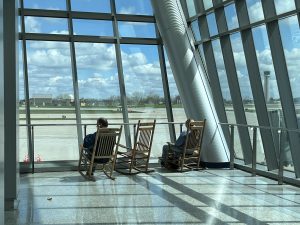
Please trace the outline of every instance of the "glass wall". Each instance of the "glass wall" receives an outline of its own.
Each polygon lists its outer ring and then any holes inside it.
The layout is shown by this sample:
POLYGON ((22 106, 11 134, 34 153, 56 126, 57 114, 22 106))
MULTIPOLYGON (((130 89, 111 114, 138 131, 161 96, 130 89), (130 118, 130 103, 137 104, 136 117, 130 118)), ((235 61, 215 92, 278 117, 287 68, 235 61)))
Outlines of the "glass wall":
MULTIPOLYGON (((271 126, 276 127, 285 127, 284 121, 282 117, 282 109, 277 82, 275 74, 271 52, 266 28, 265 24, 252 29, 252 31, 256 52, 256 56, 258 61, 261 80, 261 82, 263 85, 263 90, 271 126)), ((277 153, 278 151, 278 139, 279 139, 277 131, 272 131, 273 135, 274 142, 277 153)), ((257 159, 258 162, 263 162, 263 155, 259 155, 257 159)), ((283 145, 288 145, 285 139, 285 144, 283 145)), ((289 154, 290 156, 290 150, 288 150, 289 154)))
POLYGON ((54 126, 44 126, 43 124, 76 124, 75 115, 74 96, 71 66, 70 47, 69 43, 61 42, 37 41, 27 41, 27 59, 28 69, 29 97, 31 120, 32 124, 41 125, 35 127, 34 134, 35 158, 40 157, 43 161, 64 160, 77 159, 77 133, 74 125, 54 126), (62 157, 62 152, 64 153, 62 157))
MULTIPOLYGON (((97 118, 102 117, 106 117, 109 123, 122 123, 123 121, 122 114, 120 108, 120 98, 119 83, 117 71, 117 64, 115 54, 115 46, 111 44, 95 43, 75 43, 75 50, 77 69, 79 95, 81 118, 83 124, 96 124, 97 118)), ((95 126, 87 126, 87 133, 95 132, 95 126)))
MULTIPOLYGON (((27 48, 24 54, 27 59, 27 63, 29 98, 25 97, 26 79, 22 72, 24 67, 20 64, 20 116, 22 125, 27 123, 25 106, 27 101, 30 108, 30 119, 28 123, 34 126, 34 149, 36 162, 47 161, 78 160, 78 145, 82 139, 81 135, 95 132, 95 126, 97 118, 104 117, 108 119, 110 127, 118 126, 123 123, 127 115, 130 123, 135 123, 139 120, 151 120, 156 119, 158 123, 164 123, 168 121, 166 110, 166 99, 164 95, 160 64, 157 47, 160 41, 157 39, 152 8, 150 0, 100 0, 70 0, 71 11, 76 12, 69 17, 68 7, 65 0, 42 1, 38 0, 21 0, 24 4, 20 14, 19 21, 25 21, 25 29, 22 34, 27 48), (116 11, 117 24, 111 14, 116 11), (122 97, 126 99, 127 105, 123 105, 122 97), (127 107, 128 114, 122 110, 127 107), (121 89, 125 84, 125 92, 121 89)), ((168 125, 158 124, 156 128, 152 154, 156 157, 161 156, 161 146, 171 140, 168 125)), ((20 127, 20 134, 22 148, 20 152, 20 161, 28 156, 27 141, 27 132, 25 127, 20 127)), ((127 144, 124 136, 133 135, 133 125, 130 125, 131 133, 124 129, 121 140, 122 144, 127 144)))
MULTIPOLYGON (((212 46, 213 48, 216 65, 219 79, 222 93, 225 110, 228 122, 228 123, 232 124, 236 124, 236 118, 234 112, 232 100, 228 82, 227 75, 225 68, 223 56, 220 41, 219 39, 216 39, 212 41, 212 46)), ((235 157, 236 157, 240 159, 244 159, 241 145, 240 141, 240 137, 238 132, 236 128, 234 138, 235 157)))
MULTIPOLYGON (((124 70, 125 85, 127 97, 129 121, 135 123, 139 120, 155 120, 159 123, 168 121, 166 112, 165 101, 160 70, 158 55, 157 46, 145 45, 121 45, 122 58, 122 62, 124 70)), ((155 130, 152 154, 157 157, 161 155, 161 148, 170 138, 168 134, 168 125, 158 125, 155 130)))
MULTIPOLYGON (((69 143, 65 159, 76 159, 78 154, 78 144, 79 138, 77 132, 81 127, 75 124, 79 122, 93 124, 98 116, 104 116, 117 123, 122 122, 124 116, 129 118, 129 122, 135 122, 140 118, 152 119, 157 118, 158 122, 167 122, 166 101, 164 94, 157 47, 160 42, 156 35, 154 18, 150 0, 100 0, 70 0, 71 10, 78 12, 70 16, 65 0, 22 0, 25 7, 20 9, 20 21, 25 21, 25 28, 21 36, 28 48, 24 53, 27 58, 27 64, 29 97, 20 93, 20 117, 23 122, 26 100, 30 108, 31 124, 57 124, 65 126, 62 130, 51 131, 52 128, 40 126, 35 129, 35 153, 47 161, 59 160, 48 154, 42 144, 57 138, 57 143, 66 144, 61 142, 60 137, 69 143), (121 110, 127 106, 128 114, 121 110), (128 105, 122 105, 124 97, 128 105), (116 11, 116 17, 111 16, 116 11)), ((267 4, 260 0, 245 0, 241 5, 232 0, 223 1, 200 0, 203 4, 195 4, 195 0, 186 0, 187 7, 188 23, 194 35, 199 54, 203 53, 202 44, 211 41, 214 53, 216 69, 219 77, 225 111, 230 123, 235 123, 238 115, 234 115, 233 108, 240 109, 241 116, 244 112, 249 126, 260 125, 257 121, 269 120, 273 123, 272 118, 273 112, 280 112, 280 121, 287 121, 282 112, 287 103, 282 100, 282 86, 291 87, 291 93, 287 95, 294 104, 296 115, 299 119, 299 77, 297 73, 299 65, 299 24, 294 0, 281 1, 273 0, 274 4, 267 4), (233 67, 232 72, 237 74, 235 89, 240 89, 242 97, 240 105, 233 105, 227 78, 232 75, 225 72, 228 67, 233 67), (259 71, 261 99, 266 101, 254 99, 250 79, 254 75, 249 71, 259 71), (246 65, 244 45, 256 52, 248 57, 251 66, 258 70, 250 70, 246 65), (273 65, 274 50, 284 56, 280 65, 273 65), (201 28, 199 25, 195 5, 204 5, 204 11, 201 15, 201 28), (268 115, 256 115, 255 102, 266 109, 268 115), (255 27, 240 27, 237 18, 255 23, 255 27), (283 86, 278 80, 280 76, 288 76, 283 86), (287 74, 275 74, 275 68, 279 71, 284 71, 286 65, 287 74), (282 42, 276 42, 278 48, 270 47, 276 38, 282 42), (268 12, 276 12, 275 16, 269 17, 268 12), (276 34, 276 28, 280 29, 280 34, 276 34), (250 45, 253 36, 254 46, 250 45), (221 52, 225 46, 228 51, 221 52), (241 13, 246 9, 249 13, 241 13), (230 61, 233 54, 234 62, 230 61), (221 34, 219 30, 226 31, 221 34)), ((185 115, 167 58, 166 60, 171 101, 175 121, 184 122, 185 115)), ((169 130, 161 125, 156 148, 160 151, 162 143, 169 140, 169 130)), ((271 150, 262 148, 260 133, 257 140, 260 153, 257 162, 266 162, 264 153, 271 150)), ((239 137, 236 131, 236 158, 245 158, 240 151, 239 140, 246 137, 239 137)), ((20 72, 20 86, 21 93, 26 89, 26 77, 20 72)), ((273 143, 266 143, 265 147, 273 144, 279 139, 273 136, 273 143)), ((211 58, 202 64, 212 65, 211 58)), ((86 132, 93 132, 92 125, 86 132)), ((295 150, 290 149, 296 155, 300 154, 295 150)), ((295 171, 300 175, 300 167, 295 171)), ((296 162, 290 162, 291 167, 296 162)), ((25 157, 21 154, 20 159, 25 157)))
MULTIPOLYGON (((299 157, 299 144, 296 137, 290 139, 287 134, 280 139, 276 127, 286 127, 285 121, 289 121, 289 126, 294 128, 296 124, 292 126, 290 118, 297 118, 299 129, 300 113, 298 105, 300 97, 299 86, 300 82, 298 72, 300 63, 298 62, 300 58, 298 53, 299 47, 299 21, 294 0, 281 1, 277 0, 264 1, 260 0, 245 0, 238 3, 232 0, 222 1, 210 1, 202 0, 196 4, 186 0, 189 12, 193 11, 192 7, 196 5, 203 5, 205 10, 201 15, 188 18, 188 24, 194 35, 197 46, 200 50, 203 42, 207 42, 208 47, 212 43, 215 61, 206 58, 206 65, 216 65, 223 97, 224 107, 229 123, 234 124, 237 117, 242 122, 245 114, 247 126, 261 126, 268 123, 272 128, 272 138, 265 132, 257 135, 257 163, 265 164, 270 163, 275 169, 278 162, 272 158, 272 163, 267 159, 276 154, 278 160, 279 150, 284 151, 284 165, 286 169, 294 170, 299 178, 300 172, 300 163, 296 168, 291 156, 299 157), (238 89, 241 93, 241 102, 237 97, 233 103, 230 94, 238 89), (244 24, 250 23, 250 27, 244 25, 242 29, 239 25, 239 19, 244 24), (229 75, 235 86, 228 85, 229 75), (288 102, 293 102, 295 110, 286 108, 291 107, 288 102), (234 115, 234 109, 239 109, 239 115, 234 115), (272 55, 278 62, 274 67, 272 55), (253 77, 259 77, 259 81, 254 81, 253 77), (275 146, 275 151, 268 147, 266 146, 275 146), (202 41, 200 34, 207 37, 202 41), (198 26, 198 20, 201 20, 201 27, 198 26), (244 48, 252 51, 246 53, 244 48), (286 101, 281 101, 283 95, 286 101), (259 107, 259 114, 255 113, 259 107), (256 86, 252 87, 250 81, 256 86), (219 19, 216 21, 216 14, 219 19), (230 74, 225 73, 230 70, 230 74), (253 88, 256 92, 254 96, 253 88), (287 93, 290 89, 292 93, 287 93), (264 150, 262 142, 266 148, 264 150)), ((252 149, 247 149, 247 160, 241 151, 240 140, 249 138, 245 133, 237 135, 236 131, 235 136, 235 157, 251 162, 252 149)), ((249 129, 250 138, 252 139, 253 131, 249 129)))

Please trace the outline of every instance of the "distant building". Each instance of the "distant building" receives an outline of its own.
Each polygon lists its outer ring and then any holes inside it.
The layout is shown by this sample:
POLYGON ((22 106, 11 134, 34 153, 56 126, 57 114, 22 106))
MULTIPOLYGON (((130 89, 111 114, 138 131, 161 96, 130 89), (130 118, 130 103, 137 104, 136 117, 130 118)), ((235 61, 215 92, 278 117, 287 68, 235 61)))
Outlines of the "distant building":
POLYGON ((53 101, 52 96, 51 94, 34 94, 30 100, 30 105, 37 106, 47 106, 52 105, 53 101))
POLYGON ((73 106, 74 106, 74 99, 73 95, 64 94, 64 95, 59 96, 59 97, 54 99, 53 101, 53 105, 56 106, 60 106, 58 107, 64 106, 62 107, 68 106, 66 107, 73 106))

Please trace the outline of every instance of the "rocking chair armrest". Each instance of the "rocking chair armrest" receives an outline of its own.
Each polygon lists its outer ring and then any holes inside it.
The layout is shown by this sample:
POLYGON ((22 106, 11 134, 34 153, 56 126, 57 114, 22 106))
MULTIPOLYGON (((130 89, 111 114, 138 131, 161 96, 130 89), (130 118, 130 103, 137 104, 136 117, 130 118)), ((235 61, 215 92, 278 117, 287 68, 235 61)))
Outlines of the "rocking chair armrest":
POLYGON ((165 142, 170 146, 171 145, 175 145, 175 143, 171 142, 165 142))
POLYGON ((129 149, 129 150, 132 149, 126 146, 121 144, 117 144, 118 146, 122 148, 129 149))
POLYGON ((82 151, 86 150, 85 151, 89 149, 85 147, 84 148, 83 144, 80 144, 80 150, 82 151))
POLYGON ((118 144, 118 147, 126 149, 126 151, 122 151, 118 150, 117 153, 118 154, 122 154, 120 155, 125 154, 129 151, 132 150, 132 149, 124 145, 120 144, 118 144))

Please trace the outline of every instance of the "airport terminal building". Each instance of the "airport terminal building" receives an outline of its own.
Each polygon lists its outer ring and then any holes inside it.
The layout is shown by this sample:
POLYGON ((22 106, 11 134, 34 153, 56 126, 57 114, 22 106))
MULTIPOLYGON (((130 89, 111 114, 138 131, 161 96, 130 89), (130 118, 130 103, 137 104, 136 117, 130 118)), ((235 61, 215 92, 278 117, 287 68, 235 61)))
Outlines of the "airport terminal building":
POLYGON ((299 207, 300 181, 300 87, 300 0, 16 0, 8 1, 0 0, 2 13, 0 17, 0 102, 0 224, 300 224, 299 207), (129 149, 133 147, 137 121, 156 121, 149 165, 155 172, 126 175, 115 172, 116 181, 112 181, 99 174, 95 176, 94 182, 84 180, 77 171, 80 147, 85 136, 96 131, 95 125, 99 117, 107 118, 110 128, 124 127, 119 141, 129 149), (163 145, 176 139, 185 128, 184 123, 189 118, 196 120, 207 120, 201 148, 201 170, 189 170, 182 172, 161 167, 157 162, 162 153, 163 145))

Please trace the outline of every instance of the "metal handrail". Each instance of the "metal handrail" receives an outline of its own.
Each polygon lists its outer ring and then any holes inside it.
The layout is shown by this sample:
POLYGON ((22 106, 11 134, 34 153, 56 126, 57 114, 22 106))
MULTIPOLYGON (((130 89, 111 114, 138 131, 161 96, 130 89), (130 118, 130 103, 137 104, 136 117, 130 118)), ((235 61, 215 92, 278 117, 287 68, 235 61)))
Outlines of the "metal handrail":
POLYGON ((282 127, 272 127, 253 125, 239 124, 223 123, 219 123, 221 126, 224 125, 229 127, 231 131, 231 135, 229 147, 230 153, 230 169, 234 169, 234 152, 235 154, 234 147, 234 127, 244 127, 253 129, 253 136, 252 163, 252 175, 255 176, 257 171, 256 167, 257 147, 257 129, 263 129, 274 130, 278 132, 279 136, 279 153, 278 166, 279 164, 278 173, 278 184, 283 184, 283 173, 284 169, 283 162, 283 152, 281 148, 281 136, 283 132, 293 132, 300 133, 300 129, 290 129, 282 127))
POLYGON ((264 126, 252 125, 240 124, 224 123, 219 123, 220 125, 235 126, 240 127, 257 128, 261 129, 278 130, 292 132, 299 132, 300 134, 300 129, 290 129, 282 127, 272 127, 264 126))
MULTIPOLYGON (((86 126, 92 125, 96 125, 96 123, 79 123, 81 124, 75 123, 56 124, 50 123, 52 124, 48 124, 44 123, 46 124, 19 124, 19 126, 29 126, 27 127, 36 126, 74 126, 81 125, 81 126, 88 125, 86 126)), ((156 122, 156 124, 165 125, 169 124, 173 124, 175 125, 177 124, 182 125, 185 123, 183 122, 156 122)), ((109 123, 109 125, 134 125, 137 123, 109 123)))

